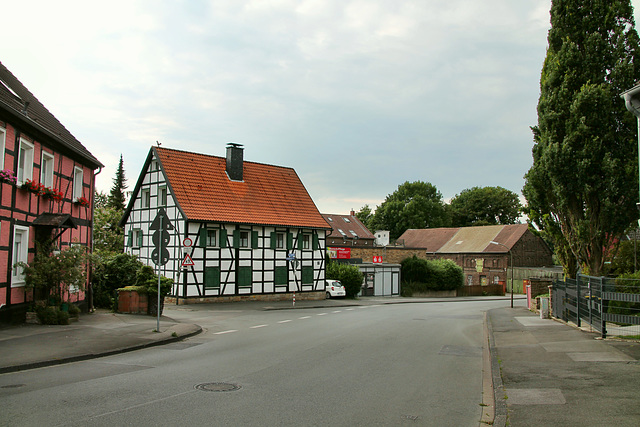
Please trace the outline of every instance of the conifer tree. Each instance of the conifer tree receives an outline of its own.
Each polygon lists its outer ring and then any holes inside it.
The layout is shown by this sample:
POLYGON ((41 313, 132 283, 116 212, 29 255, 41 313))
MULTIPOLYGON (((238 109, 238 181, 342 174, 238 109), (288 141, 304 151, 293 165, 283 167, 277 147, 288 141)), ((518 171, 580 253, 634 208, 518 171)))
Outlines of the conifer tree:
POLYGON ((108 198, 108 206, 113 208, 118 211, 124 211, 125 207, 125 189, 127 188, 125 174, 123 164, 123 158, 121 153, 119 164, 116 173, 116 175, 113 180, 113 185, 110 191, 108 198))
POLYGON ((640 58, 631 0, 551 0, 551 27, 548 34, 548 48, 541 75, 537 126, 532 127, 534 136, 533 165, 525 176, 524 194, 528 204, 527 211, 530 219, 554 245, 556 253, 570 277, 574 277, 580 265, 586 274, 601 275, 605 252, 637 216, 635 205, 637 182, 637 146, 635 118, 627 112, 620 94, 640 78, 640 58))

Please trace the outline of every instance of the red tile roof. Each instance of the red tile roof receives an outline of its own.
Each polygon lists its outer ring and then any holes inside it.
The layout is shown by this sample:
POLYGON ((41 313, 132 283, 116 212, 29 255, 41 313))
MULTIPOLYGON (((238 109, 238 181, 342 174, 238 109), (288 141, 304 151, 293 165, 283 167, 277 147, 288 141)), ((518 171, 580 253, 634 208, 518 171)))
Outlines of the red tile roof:
POLYGON ((374 241, 375 237, 355 215, 321 214, 332 228, 332 233, 326 237, 341 238, 345 237, 351 239, 355 238, 352 232, 355 233, 358 239, 370 239, 374 241), (340 228, 347 236, 343 236, 339 231, 340 228))
POLYGON ((243 182, 231 181, 226 174, 226 158, 157 147, 153 147, 169 182, 170 188, 175 199, 186 216, 189 220, 315 228, 329 229, 329 226, 320 213, 294 169, 252 162, 244 161, 243 182))

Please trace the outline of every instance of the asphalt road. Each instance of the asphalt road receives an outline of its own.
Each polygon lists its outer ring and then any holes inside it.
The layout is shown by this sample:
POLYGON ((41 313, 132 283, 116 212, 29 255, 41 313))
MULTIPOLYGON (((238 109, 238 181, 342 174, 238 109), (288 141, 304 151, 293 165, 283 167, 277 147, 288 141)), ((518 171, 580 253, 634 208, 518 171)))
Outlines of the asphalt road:
POLYGON ((131 425, 286 426, 380 426, 403 425, 448 426, 478 426, 482 408, 482 363, 483 311, 504 305, 503 301, 412 304, 265 311, 224 309, 211 311, 171 308, 164 314, 203 326, 205 333, 181 342, 89 361, 13 373, 9 383, 24 386, 0 389, 1 425, 20 426, 90 425, 97 426, 131 425))

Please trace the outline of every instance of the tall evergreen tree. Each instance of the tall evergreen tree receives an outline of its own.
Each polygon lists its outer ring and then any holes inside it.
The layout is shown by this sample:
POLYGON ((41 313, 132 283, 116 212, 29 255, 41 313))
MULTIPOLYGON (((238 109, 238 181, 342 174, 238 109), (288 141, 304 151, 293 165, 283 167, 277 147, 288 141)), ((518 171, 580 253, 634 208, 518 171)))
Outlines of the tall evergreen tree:
POLYGON ((116 173, 116 175, 113 180, 113 185, 110 191, 108 198, 108 206, 113 208, 119 211, 123 211, 125 208, 125 189, 127 188, 125 174, 123 164, 123 158, 121 153, 119 164, 116 173))
POLYGON ((627 112, 619 95, 640 77, 640 60, 637 34, 630 0, 551 0, 551 28, 548 34, 548 48, 541 75, 537 126, 532 127, 534 136, 533 165, 526 175, 523 193, 527 200, 529 217, 552 242, 567 274, 574 277, 580 264, 588 274, 599 275, 603 265, 605 251, 636 217, 635 199, 637 186, 637 151, 635 118, 627 112))

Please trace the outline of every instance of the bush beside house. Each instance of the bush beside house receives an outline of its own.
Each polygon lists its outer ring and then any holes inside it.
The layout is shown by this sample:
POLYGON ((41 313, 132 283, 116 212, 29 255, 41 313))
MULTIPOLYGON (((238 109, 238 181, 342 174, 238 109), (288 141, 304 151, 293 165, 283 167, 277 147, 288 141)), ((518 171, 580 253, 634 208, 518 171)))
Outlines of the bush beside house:
POLYGON ((425 260, 415 256, 404 259, 401 263, 402 289, 402 296, 412 296, 413 294, 426 293, 433 291, 453 291, 464 285, 464 276, 462 268, 453 261, 445 259, 435 260, 425 260))

